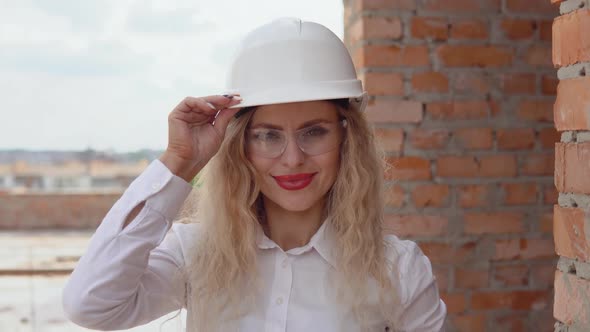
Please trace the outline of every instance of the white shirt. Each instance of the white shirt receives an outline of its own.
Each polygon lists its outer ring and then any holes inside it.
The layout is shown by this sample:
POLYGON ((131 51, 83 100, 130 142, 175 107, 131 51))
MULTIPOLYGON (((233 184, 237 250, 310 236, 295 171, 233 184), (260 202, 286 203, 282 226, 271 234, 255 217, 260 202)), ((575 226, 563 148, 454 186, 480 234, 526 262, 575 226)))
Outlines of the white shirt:
MULTIPOLYGON (((186 307, 184 284, 173 277, 176 272, 183 269, 191 256, 190 248, 201 226, 197 224, 181 224, 172 222, 192 188, 190 184, 175 175, 156 158, 130 186, 110 210, 92 237, 86 253, 82 256, 63 290, 64 311, 70 320, 79 325, 92 329, 107 330, 126 329, 145 324, 166 314, 186 307), (124 221, 129 212, 142 201, 146 201, 145 206, 130 224, 123 229, 124 221)), ((332 285, 326 277, 332 266, 330 231, 325 222, 307 245, 284 252, 277 244, 263 234, 257 238, 259 272, 267 288, 253 311, 238 322, 239 332, 320 331, 324 332, 359 331, 359 327, 350 315, 342 314, 326 291, 332 285)), ((401 240, 391 234, 386 239, 395 247, 397 263, 400 272, 399 293, 403 307, 398 327, 405 331, 442 331, 447 309, 440 298, 430 263, 414 242, 401 240)), ((385 331, 385 324, 376 323, 374 331, 385 331)), ((190 319, 186 324, 189 332, 191 324, 190 319)))

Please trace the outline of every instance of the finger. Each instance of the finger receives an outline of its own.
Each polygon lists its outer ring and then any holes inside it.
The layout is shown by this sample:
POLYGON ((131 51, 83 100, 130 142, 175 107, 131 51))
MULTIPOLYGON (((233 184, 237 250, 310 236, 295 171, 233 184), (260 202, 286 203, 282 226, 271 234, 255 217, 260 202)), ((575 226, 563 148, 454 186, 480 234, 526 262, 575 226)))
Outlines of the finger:
POLYGON ((185 113, 190 112, 203 112, 208 114, 213 113, 217 111, 215 107, 206 101, 202 98, 186 97, 174 108, 173 112, 181 112, 185 113))
POLYGON ((203 97, 204 100, 208 102, 214 106, 218 109, 226 108, 233 104, 235 105, 236 104, 236 100, 238 100, 238 102, 242 100, 239 94, 229 94, 225 95, 215 95, 203 97))
POLYGON ((236 108, 232 109, 224 109, 220 111, 215 120, 214 124, 214 128, 220 133, 221 137, 224 137, 225 133, 225 131, 230 121, 233 117, 234 114, 238 112, 241 108, 236 108))
POLYGON ((206 114, 202 112, 186 112, 188 113, 180 112, 172 112, 170 118, 180 120, 189 124, 195 125, 199 125, 209 123, 214 119, 215 113, 210 114, 206 114))

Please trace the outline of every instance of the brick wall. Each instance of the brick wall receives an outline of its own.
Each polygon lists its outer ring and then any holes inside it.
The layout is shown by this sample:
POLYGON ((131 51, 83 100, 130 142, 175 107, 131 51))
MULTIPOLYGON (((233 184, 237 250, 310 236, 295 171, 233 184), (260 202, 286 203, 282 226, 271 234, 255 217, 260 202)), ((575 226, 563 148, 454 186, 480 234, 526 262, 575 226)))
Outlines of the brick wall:
POLYGON ((0 230, 61 229, 96 229, 108 211, 120 196, 119 194, 44 194, 42 195, 0 195, 0 230))
MULTIPOLYGON (((552 21, 558 14, 558 6, 543 0, 344 0, 345 39, 366 88, 372 97, 367 110, 391 166, 384 176, 392 184, 388 190, 387 227, 398 235, 416 240, 433 263, 442 295, 448 306, 448 331, 552 331, 554 323, 552 316, 553 286, 556 260, 552 236, 552 207, 558 201, 553 179, 555 147, 560 135, 554 128, 552 111, 558 82, 551 60, 552 21)), ((578 177, 564 182, 574 186, 589 184, 578 177)), ((571 154, 581 153, 581 144, 567 150, 571 154)))
POLYGON ((590 70, 590 0, 575 0, 563 1, 551 0, 560 4, 561 14, 555 21, 553 28, 553 62, 558 69, 559 82, 554 112, 556 128, 561 132, 561 142, 556 145, 555 184, 559 192, 558 204, 554 208, 554 235, 556 251, 560 257, 555 275, 555 291, 554 316, 557 321, 555 331, 590 331, 590 250, 589 239, 586 227, 590 220, 590 124, 589 120, 590 92, 590 80, 586 75, 590 70))

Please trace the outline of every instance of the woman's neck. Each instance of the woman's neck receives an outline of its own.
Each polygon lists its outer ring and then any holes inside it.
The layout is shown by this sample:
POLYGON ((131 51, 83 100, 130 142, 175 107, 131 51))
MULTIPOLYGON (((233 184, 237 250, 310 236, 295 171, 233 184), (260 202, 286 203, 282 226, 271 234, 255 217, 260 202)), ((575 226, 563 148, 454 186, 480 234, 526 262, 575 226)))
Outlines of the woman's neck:
POLYGON ((266 224, 265 231, 266 235, 285 251, 306 245, 321 226, 323 221, 323 213, 324 201, 322 200, 309 209, 304 211, 289 211, 284 209, 267 198, 263 198, 266 218, 266 224))

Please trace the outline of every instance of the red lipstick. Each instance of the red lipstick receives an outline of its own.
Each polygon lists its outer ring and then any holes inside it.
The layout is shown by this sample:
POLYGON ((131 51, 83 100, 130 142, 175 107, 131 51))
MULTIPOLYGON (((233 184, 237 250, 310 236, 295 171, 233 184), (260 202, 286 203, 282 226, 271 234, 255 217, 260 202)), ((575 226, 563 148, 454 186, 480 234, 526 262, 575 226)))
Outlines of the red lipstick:
POLYGON ((288 190, 299 190, 304 188, 308 186, 312 182, 313 178, 316 173, 301 173, 297 174, 278 176, 273 176, 278 185, 282 188, 288 190))

